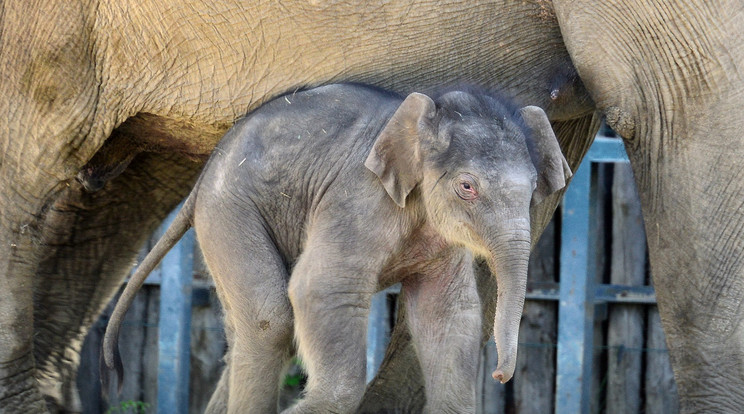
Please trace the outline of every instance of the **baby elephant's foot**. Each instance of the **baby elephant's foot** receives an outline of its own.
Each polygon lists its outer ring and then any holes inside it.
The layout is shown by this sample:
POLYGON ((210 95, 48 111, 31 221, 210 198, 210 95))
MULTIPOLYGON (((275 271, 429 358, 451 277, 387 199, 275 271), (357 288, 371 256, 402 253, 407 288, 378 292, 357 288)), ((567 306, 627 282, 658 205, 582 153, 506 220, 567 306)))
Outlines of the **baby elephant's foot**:
POLYGON ((332 398, 329 394, 323 398, 313 398, 310 394, 282 412, 282 414, 321 414, 336 413, 341 414, 354 413, 360 404, 363 394, 363 389, 356 395, 343 398, 332 398))

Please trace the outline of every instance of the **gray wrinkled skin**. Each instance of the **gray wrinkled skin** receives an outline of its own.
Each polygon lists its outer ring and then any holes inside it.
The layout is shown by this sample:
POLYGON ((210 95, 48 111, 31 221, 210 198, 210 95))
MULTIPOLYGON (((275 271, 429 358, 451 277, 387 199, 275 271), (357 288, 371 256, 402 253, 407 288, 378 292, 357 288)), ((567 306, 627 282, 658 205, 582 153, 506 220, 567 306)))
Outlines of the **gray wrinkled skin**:
POLYGON ((290 356, 296 351, 310 376, 305 395, 288 413, 353 412, 364 394, 366 328, 371 294, 400 281, 409 317, 408 322, 426 385, 427 413, 475 411, 475 385, 481 327, 481 307, 473 273, 473 257, 484 257, 499 286, 494 332, 500 358, 493 378, 506 382, 513 376, 519 323, 524 298, 530 243, 529 206, 564 187, 570 174, 544 112, 535 106, 516 110, 487 93, 471 87, 425 95, 414 92, 404 100, 382 91, 359 85, 332 85, 276 98, 238 122, 218 144, 197 185, 169 230, 139 267, 112 316, 104 344, 105 364, 121 369, 116 340, 122 315, 145 276, 192 223, 224 306, 229 348, 224 378, 228 394, 214 397, 211 409, 221 409, 226 396, 228 412, 276 412, 278 384, 290 356))

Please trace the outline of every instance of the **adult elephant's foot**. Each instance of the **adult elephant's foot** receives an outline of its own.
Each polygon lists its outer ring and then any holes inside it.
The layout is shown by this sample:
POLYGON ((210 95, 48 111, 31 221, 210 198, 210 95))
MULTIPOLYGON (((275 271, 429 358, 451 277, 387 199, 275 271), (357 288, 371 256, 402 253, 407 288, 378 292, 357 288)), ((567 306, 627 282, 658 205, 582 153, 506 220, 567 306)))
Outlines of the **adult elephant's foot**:
POLYGON ((36 379, 34 377, 34 364, 32 354, 30 351, 11 361, 4 362, 0 362, 0 413, 7 414, 24 412, 27 413, 42 413, 46 412, 46 404, 42 396, 37 387, 36 379))

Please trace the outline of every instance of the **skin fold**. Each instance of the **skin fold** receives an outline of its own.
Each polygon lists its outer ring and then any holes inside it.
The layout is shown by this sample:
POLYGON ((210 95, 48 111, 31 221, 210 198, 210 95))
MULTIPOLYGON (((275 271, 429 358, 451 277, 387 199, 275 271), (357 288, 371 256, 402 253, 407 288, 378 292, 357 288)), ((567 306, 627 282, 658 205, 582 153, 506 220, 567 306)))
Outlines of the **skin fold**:
POLYGON ((422 366, 427 393, 426 412, 467 412, 475 410, 475 383, 480 341, 481 308, 473 269, 473 256, 484 257, 499 286, 494 332, 500 358, 493 377, 505 383, 513 375, 530 248, 530 206, 563 188, 571 174, 545 113, 534 105, 517 110, 490 93, 474 87, 433 92, 434 98, 415 92, 404 99, 370 87, 346 84, 332 85, 286 95, 264 105, 236 124, 217 146, 198 183, 172 225, 135 273, 112 315, 104 341, 104 363, 122 375, 116 337, 125 312, 148 273, 193 223, 226 313, 225 323, 229 332, 227 394, 217 393, 211 407, 221 406, 227 396, 226 411, 264 413, 276 411, 278 386, 295 341, 310 378, 303 399, 285 412, 354 412, 363 396, 365 385, 365 340, 370 298, 375 291, 401 281, 414 347, 422 366))
MULTIPOLYGON (((177 183, 192 181, 199 162, 184 176, 172 177, 167 154, 178 154, 186 160, 204 159, 235 119, 279 94, 335 81, 365 82, 404 94, 463 79, 503 90, 522 104, 540 106, 549 115, 568 163, 575 168, 589 145, 602 115, 625 139, 641 197, 657 298, 684 412, 732 412, 744 405, 744 338, 742 334, 744 262, 741 164, 744 92, 742 3, 737 1, 671 1, 565 2, 560 0, 452 2, 271 2, 137 1, 45 1, 3 0, 0 5, 0 111, 6 114, 0 130, 0 411, 44 412, 47 408, 42 395, 65 395, 70 388, 79 345, 61 332, 86 333, 89 322, 110 298, 135 259, 137 245, 189 189, 177 183), (128 136, 140 148, 155 149, 164 157, 137 155, 120 174, 115 167, 132 154, 103 148, 116 135, 128 136), (91 201, 75 178, 86 166, 99 165, 108 180, 91 201), (68 296, 76 299, 82 318, 60 316, 53 329, 42 330, 36 320, 54 320, 51 310, 65 305, 68 296), (51 214, 59 204, 75 206, 64 215, 51 214), (38 285, 70 295, 38 294, 38 285), (124 209, 140 226, 118 220, 124 209), (150 208, 129 207, 127 200, 141 201, 150 208), (149 158, 147 169, 130 169, 149 158), (133 246, 110 250, 101 246, 133 246)), ((396 348, 368 396, 389 410, 421 400, 421 382, 410 374, 417 363, 403 332, 397 331, 396 348)), ((537 237, 560 197, 557 193, 532 209, 532 238, 537 237)), ((48 410, 77 411, 73 400, 52 397, 48 410)), ((484 313, 493 308, 494 291, 482 293, 484 313)), ((385 410, 371 403, 370 411, 385 410)))

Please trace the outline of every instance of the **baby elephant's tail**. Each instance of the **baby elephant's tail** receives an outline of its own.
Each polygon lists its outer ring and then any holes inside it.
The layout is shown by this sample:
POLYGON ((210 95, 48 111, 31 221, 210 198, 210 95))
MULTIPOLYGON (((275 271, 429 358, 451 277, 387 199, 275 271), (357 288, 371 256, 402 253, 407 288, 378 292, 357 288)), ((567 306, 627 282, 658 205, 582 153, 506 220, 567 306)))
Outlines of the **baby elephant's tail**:
POLYGON ((166 254, 178 241, 191 226, 195 201, 195 192, 192 192, 186 200, 183 206, 163 235, 137 268, 127 284, 116 305, 108 323, 104 337, 100 363, 101 381, 105 393, 108 389, 109 370, 115 369, 118 381, 118 389, 120 392, 123 382, 123 368, 118 346, 118 338, 120 327, 126 312, 134 299, 137 292, 149 274, 159 263, 166 254))

